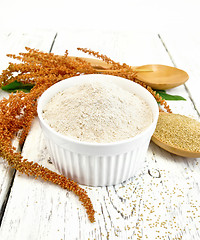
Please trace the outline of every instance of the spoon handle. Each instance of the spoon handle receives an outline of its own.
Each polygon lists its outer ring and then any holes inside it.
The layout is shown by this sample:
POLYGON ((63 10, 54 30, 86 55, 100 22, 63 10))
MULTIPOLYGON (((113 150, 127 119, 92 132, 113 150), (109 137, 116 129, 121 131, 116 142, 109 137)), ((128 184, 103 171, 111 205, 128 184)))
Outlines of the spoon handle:
MULTIPOLYGON (((107 63, 103 61, 98 59, 88 58, 78 57, 79 58, 91 64, 91 66, 95 69, 97 73, 104 73, 115 72, 119 72, 122 70, 114 70, 110 69, 112 65, 107 63)), ((138 67, 130 67, 134 70, 132 71, 139 72, 151 72, 154 70, 146 68, 138 69, 138 67)), ((72 59, 76 59, 77 57, 71 56, 67 56, 72 59)))
MULTIPOLYGON (((101 69, 97 68, 97 70, 94 66, 95 71, 98 73, 102 73, 117 72, 121 72, 122 70, 121 69, 117 70, 109 69, 101 69)), ((152 70, 148 69, 141 69, 133 68, 132 70, 136 72, 154 72, 152 70)))

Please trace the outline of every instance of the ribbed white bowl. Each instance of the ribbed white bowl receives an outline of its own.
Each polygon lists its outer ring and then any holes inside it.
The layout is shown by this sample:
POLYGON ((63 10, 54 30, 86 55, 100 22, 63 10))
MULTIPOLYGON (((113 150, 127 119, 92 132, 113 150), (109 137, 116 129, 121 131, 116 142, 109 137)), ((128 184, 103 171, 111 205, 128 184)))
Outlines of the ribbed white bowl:
POLYGON ((137 84, 129 80, 122 78, 108 75, 96 74, 89 75, 83 75, 66 79, 52 86, 44 92, 38 102, 38 116, 47 144, 48 149, 52 158, 53 163, 60 172, 67 177, 81 184, 93 186, 105 186, 118 184, 132 177, 137 171, 143 167, 146 153, 148 148, 151 137, 155 129, 157 123, 159 112, 157 103, 153 96, 144 88, 137 84), (127 140, 104 144, 105 143, 94 143, 82 142, 63 135, 57 132, 48 125, 44 120, 42 116, 42 111, 44 107, 55 94, 69 87, 86 82, 92 82, 93 80, 98 81, 102 81, 113 82, 125 89, 136 94, 146 100, 152 110, 153 116, 153 122, 146 130, 134 137, 127 140))

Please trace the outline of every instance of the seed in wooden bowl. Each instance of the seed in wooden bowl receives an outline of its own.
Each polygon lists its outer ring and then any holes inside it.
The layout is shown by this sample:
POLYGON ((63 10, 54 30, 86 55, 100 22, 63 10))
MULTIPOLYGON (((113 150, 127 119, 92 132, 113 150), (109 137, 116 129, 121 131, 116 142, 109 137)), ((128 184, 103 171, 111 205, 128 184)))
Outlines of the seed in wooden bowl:
POLYGON ((200 157, 200 122, 184 115, 168 113, 160 113, 156 129, 152 137, 152 141, 162 148, 172 153, 185 157, 200 157))

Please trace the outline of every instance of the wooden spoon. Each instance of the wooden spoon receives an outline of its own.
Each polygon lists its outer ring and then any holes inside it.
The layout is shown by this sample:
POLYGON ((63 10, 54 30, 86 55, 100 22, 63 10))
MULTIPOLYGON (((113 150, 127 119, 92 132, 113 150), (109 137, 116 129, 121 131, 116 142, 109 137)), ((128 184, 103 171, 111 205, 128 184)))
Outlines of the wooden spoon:
MULTIPOLYGON (((135 67, 132 67, 133 71, 136 71, 136 77, 137 79, 142 81, 154 89, 163 90, 168 89, 179 86, 180 85, 186 82, 189 78, 188 74, 184 71, 177 68, 163 65, 153 64, 151 65, 147 65, 135 67)), ((99 73, 103 73, 111 71, 110 68, 113 65, 109 64, 108 64, 103 61, 98 59, 86 58, 80 58, 90 63, 94 69, 98 70, 99 73)), ((77 57, 69 57, 72 58, 72 59, 77 57)))
POLYGON ((189 78, 188 74, 184 71, 180 69, 177 68, 164 65, 152 64, 153 65, 148 65, 137 67, 135 71, 140 70, 137 74, 137 79, 138 79, 144 82, 148 85, 155 89, 163 90, 173 88, 185 83, 189 78), (141 70, 144 69, 148 69, 153 71, 147 72, 142 72, 141 70))
MULTIPOLYGON (((155 144, 169 152, 183 157, 194 158, 199 158, 200 156, 200 151, 197 152, 188 150, 181 149, 181 148, 176 146, 172 144, 167 143, 164 141, 163 141, 162 137, 158 135, 155 131, 151 139, 155 144)), ((168 117, 170 114, 174 114, 172 113, 160 113, 160 115, 163 114, 167 114, 164 116, 168 117)), ((200 125, 200 123, 197 121, 192 119, 192 121, 196 121, 199 127, 200 125)), ((188 131, 190 131, 190 129, 188 126, 188 131)), ((185 141, 184 137, 182 140, 183 141, 185 141)), ((163 128, 165 127, 164 125, 163 128)), ((198 128, 200 129, 200 127, 198 128)), ((173 136, 173 133, 172 134, 173 136)), ((200 142, 200 139, 199 140, 200 142)))

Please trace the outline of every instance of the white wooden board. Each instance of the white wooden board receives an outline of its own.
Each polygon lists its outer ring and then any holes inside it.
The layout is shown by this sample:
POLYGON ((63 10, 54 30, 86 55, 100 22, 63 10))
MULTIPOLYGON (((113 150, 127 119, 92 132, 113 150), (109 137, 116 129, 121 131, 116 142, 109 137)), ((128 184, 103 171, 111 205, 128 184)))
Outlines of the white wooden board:
MULTIPOLYGON (((5 55, 9 53, 16 54, 20 52, 25 52, 25 46, 35 48, 39 48, 44 51, 49 51, 55 35, 56 33, 52 31, 48 31, 44 33, 40 32, 32 33, 24 32, 1 32, 0 35, 0 72, 7 68, 9 61, 13 61, 5 55)), ((7 201, 7 195, 9 192, 14 174, 14 170, 7 166, 6 162, 0 157, 0 204, 1 216, 4 211, 4 206, 7 201)), ((0 90, 0 98, 8 96, 8 93, 0 90)), ((19 151, 19 145, 17 139, 16 139, 13 144, 19 151)))
POLYGON ((193 32, 183 33, 178 32, 171 34, 167 34, 163 33, 161 36, 164 43, 175 65, 179 68, 183 69, 187 72, 189 76, 189 80, 185 84, 188 91, 190 95, 199 114, 200 114, 200 96, 199 92, 200 86, 200 60, 199 62, 200 56, 200 31, 196 30, 198 31, 193 32))
MULTIPOLYGON (((15 178, 0 230, 0 239, 6 240, 15 239, 44 239, 112 239, 186 239, 200 239, 200 208, 199 197, 200 180, 199 176, 200 172, 199 159, 190 159, 178 157, 163 150, 151 143, 146 158, 146 165, 144 169, 126 182, 116 186, 106 187, 85 187, 94 205, 96 222, 91 224, 88 219, 84 209, 75 195, 52 184, 17 174, 15 178)), ((70 50, 71 55, 78 55, 75 47, 87 47, 101 52, 114 59, 135 65, 139 65, 152 62, 162 64, 173 65, 157 34, 153 35, 145 34, 98 32, 72 32, 58 33, 53 50, 53 52, 63 54, 66 49, 70 50)), ((55 169, 52 165, 48 163, 49 156, 45 144, 37 119, 36 119, 28 136, 23 149, 24 157, 42 164, 50 168, 55 169)), ((183 113, 187 111, 196 117, 196 113, 185 89, 182 85, 173 92, 177 92, 187 98, 186 102, 176 102, 171 105, 175 112, 183 113)))

